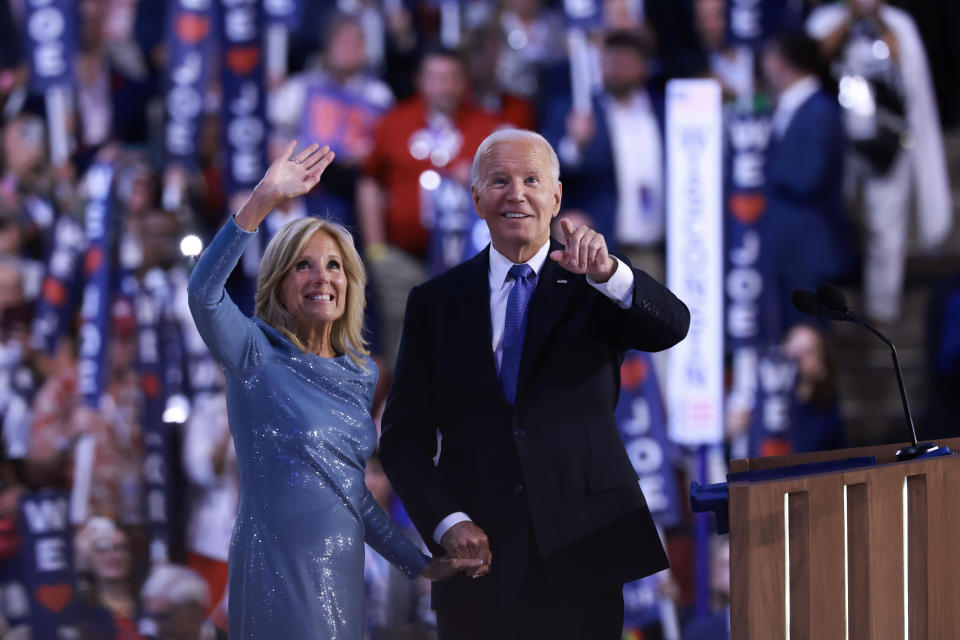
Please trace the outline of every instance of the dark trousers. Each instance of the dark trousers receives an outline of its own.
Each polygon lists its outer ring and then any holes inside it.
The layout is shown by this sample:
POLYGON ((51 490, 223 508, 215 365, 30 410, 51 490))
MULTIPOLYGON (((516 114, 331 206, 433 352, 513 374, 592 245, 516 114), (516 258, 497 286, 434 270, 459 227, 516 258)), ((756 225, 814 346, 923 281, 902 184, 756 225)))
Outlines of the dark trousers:
POLYGON ((598 575, 585 550, 575 549, 540 558, 531 533, 520 600, 503 611, 471 607, 469 602, 454 608, 445 608, 437 611, 439 640, 617 640, 621 638, 624 610, 621 581, 614 577, 598 575))

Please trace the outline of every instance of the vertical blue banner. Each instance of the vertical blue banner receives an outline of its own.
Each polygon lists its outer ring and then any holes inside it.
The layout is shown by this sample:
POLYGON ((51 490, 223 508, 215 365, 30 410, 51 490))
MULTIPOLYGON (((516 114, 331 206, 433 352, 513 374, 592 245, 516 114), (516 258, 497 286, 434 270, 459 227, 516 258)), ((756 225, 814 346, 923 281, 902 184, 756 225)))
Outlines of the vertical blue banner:
POLYGON ((107 342, 109 337, 112 269, 113 211, 111 199, 114 170, 111 164, 97 163, 90 168, 85 177, 88 199, 85 212, 85 229, 88 247, 84 262, 85 284, 81 314, 78 372, 78 392, 87 406, 97 408, 105 385, 107 370, 107 342))
MULTIPOLYGON (((615 415, 622 440, 636 472, 650 512, 659 527, 670 527, 681 523, 683 514, 681 500, 672 462, 676 459, 675 447, 667 438, 666 410, 653 360, 648 352, 629 351, 621 367, 621 391, 615 415)), ((666 574, 656 574, 624 585, 624 629, 630 634, 660 620, 665 601, 661 593, 666 574)))
POLYGON ((135 294, 139 378, 144 400, 142 420, 145 446, 144 477, 146 491, 147 519, 151 560, 164 561, 168 559, 170 538, 168 513, 169 495, 167 437, 163 416, 167 399, 164 390, 165 369, 160 331, 163 306, 157 290, 163 286, 162 271, 155 269, 147 273, 135 294))
POLYGON ((220 29, 222 97, 222 117, 224 152, 224 179, 228 197, 253 188, 265 172, 267 165, 267 140, 265 79, 263 48, 263 26, 262 5, 259 0, 220 0, 220 29))
POLYGON ((20 502, 21 567, 22 585, 29 597, 30 622, 33 638, 62 638, 58 630, 76 618, 79 603, 74 582, 73 539, 69 516, 69 497, 66 491, 44 490, 22 496, 20 502))
POLYGON ((475 255, 486 246, 490 239, 488 227, 475 213, 469 188, 458 181, 441 175, 429 169, 421 177, 421 222, 430 232, 428 247, 428 266, 430 274, 439 274, 475 255))
POLYGON ((733 400, 742 409, 751 408, 748 442, 750 456, 782 455, 789 452, 789 395, 793 387, 793 365, 782 358, 779 351, 779 302, 776 298, 769 253, 764 244, 763 224, 767 205, 765 193, 765 150, 769 139, 771 115, 768 110, 756 108, 751 111, 730 112, 727 123, 726 218, 725 250, 726 342, 733 366, 733 400))
POLYGON ((188 169, 196 165, 197 142, 204 111, 204 94, 207 84, 207 64, 213 41, 213 16, 211 0, 175 0, 168 5, 166 32, 165 122, 164 135, 164 148, 168 162, 173 159, 188 169))
POLYGON ((650 511, 655 521, 662 527, 674 526, 680 523, 682 516, 682 508, 672 462, 676 457, 674 445, 668 440, 665 407, 659 383, 650 354, 638 351, 629 351, 621 367, 621 392, 615 415, 622 440, 636 472, 650 511))
POLYGON ((34 347, 45 349, 51 356, 55 351, 59 340, 70 323, 74 311, 79 301, 81 274, 79 267, 86 244, 84 229, 68 215, 61 213, 54 227, 51 250, 46 260, 46 273, 42 283, 41 294, 34 317, 33 332, 34 347))
POLYGON ((41 93, 54 86, 71 86, 75 83, 73 69, 77 40, 77 24, 74 0, 26 0, 25 7, 24 43, 31 70, 30 84, 33 92, 41 93))
POLYGON ((760 351, 757 363, 756 401, 751 416, 749 431, 749 457, 792 454, 792 441, 790 432, 792 397, 796 382, 796 362, 786 357, 778 344, 772 344, 760 351))

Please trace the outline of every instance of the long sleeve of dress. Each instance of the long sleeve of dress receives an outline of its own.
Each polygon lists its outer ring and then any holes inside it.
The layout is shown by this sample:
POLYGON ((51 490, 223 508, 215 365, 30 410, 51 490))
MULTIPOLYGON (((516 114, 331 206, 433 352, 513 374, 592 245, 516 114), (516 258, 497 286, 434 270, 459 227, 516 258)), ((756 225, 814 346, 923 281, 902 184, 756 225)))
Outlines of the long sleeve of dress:
POLYGON ((242 313, 223 288, 227 279, 237 264, 249 240, 256 236, 256 232, 248 232, 239 227, 232 217, 224 225, 200 257, 191 275, 188 285, 188 300, 190 309, 200 335, 217 360, 240 377, 256 367, 259 354, 255 347, 255 330, 251 320, 242 313))
POLYGON ((361 515, 365 529, 365 541, 378 553, 395 566, 410 579, 416 578, 429 563, 429 559, 421 553, 417 547, 410 539, 389 517, 376 502, 369 491, 365 491, 361 508, 361 515))

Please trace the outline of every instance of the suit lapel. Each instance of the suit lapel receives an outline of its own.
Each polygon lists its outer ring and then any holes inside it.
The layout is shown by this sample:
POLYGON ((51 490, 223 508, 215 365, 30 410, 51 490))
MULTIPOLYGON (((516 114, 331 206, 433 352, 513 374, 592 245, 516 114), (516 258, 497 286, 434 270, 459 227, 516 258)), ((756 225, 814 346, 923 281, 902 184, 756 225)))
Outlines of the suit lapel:
POLYGON ((489 245, 488 248, 465 263, 458 283, 463 291, 462 296, 454 299, 461 301, 458 305, 460 311, 457 315, 463 330, 461 348, 464 362, 477 363, 475 371, 477 390, 490 386, 500 389, 492 345, 492 336, 489 279, 489 245))
MULTIPOLYGON (((529 306, 518 380, 517 396, 520 397, 522 387, 544 345, 547 338, 559 319, 574 284, 574 275, 563 269, 548 256, 539 274, 537 286, 529 306)), ((549 252, 563 247, 551 239, 549 252)))

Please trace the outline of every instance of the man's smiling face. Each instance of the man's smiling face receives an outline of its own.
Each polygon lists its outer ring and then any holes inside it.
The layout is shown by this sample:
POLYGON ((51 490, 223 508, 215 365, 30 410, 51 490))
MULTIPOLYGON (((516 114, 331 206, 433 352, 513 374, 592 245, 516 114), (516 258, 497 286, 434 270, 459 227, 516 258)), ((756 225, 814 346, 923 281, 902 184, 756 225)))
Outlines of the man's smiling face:
POLYGON ((479 176, 472 188, 474 205, 479 217, 486 221, 490 231, 493 246, 505 256, 517 262, 525 261, 547 241, 550 235, 550 223, 559 211, 561 199, 561 184, 552 176, 550 152, 541 141, 527 139, 508 139, 493 144, 479 162, 479 176))

